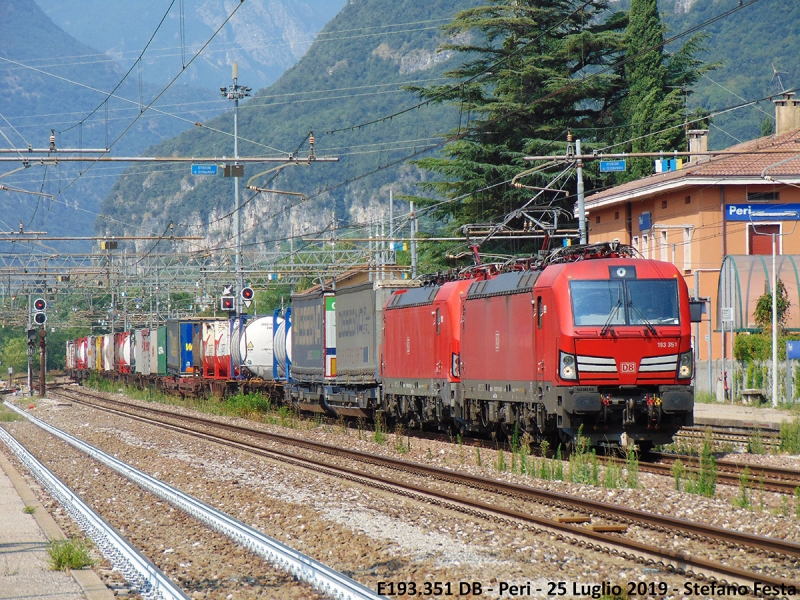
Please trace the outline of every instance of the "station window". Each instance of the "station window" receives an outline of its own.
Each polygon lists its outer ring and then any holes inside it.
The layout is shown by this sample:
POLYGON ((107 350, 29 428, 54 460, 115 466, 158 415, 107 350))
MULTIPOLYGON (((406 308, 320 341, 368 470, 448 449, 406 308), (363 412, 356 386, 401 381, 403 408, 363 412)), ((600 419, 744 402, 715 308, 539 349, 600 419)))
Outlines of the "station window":
POLYGON ((687 227, 683 229, 683 238, 684 236, 683 245, 683 254, 684 258, 683 265, 684 272, 691 271, 692 267, 692 257, 691 253, 692 237, 692 227, 687 227))
POLYGON ((780 225, 774 224, 762 224, 754 225, 748 224, 748 247, 750 255, 772 255, 772 234, 776 234, 776 253, 781 254, 781 248, 780 225))
POLYGON ((766 192, 747 192, 747 198, 748 202, 756 202, 779 201, 779 192, 775 191, 768 191, 766 192))

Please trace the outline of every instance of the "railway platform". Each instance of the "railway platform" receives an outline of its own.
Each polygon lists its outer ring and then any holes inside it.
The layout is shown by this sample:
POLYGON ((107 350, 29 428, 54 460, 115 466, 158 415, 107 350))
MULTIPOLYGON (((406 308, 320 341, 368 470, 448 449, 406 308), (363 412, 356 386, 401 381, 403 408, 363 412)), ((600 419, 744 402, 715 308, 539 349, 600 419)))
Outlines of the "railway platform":
POLYGON ((694 407, 694 421, 696 426, 728 427, 733 428, 758 428, 771 431, 778 431, 782 421, 791 422, 800 417, 800 413, 791 411, 763 407, 745 406, 741 404, 719 403, 696 403, 694 407))
POLYGON ((23 598, 70 600, 113 600, 114 595, 103 583, 93 570, 89 569, 66 572, 49 570, 47 547, 50 540, 64 539, 64 534, 52 517, 40 503, 32 490, 4 453, 0 450, 0 600, 23 598), (25 507, 32 507, 33 513, 27 514, 25 507))

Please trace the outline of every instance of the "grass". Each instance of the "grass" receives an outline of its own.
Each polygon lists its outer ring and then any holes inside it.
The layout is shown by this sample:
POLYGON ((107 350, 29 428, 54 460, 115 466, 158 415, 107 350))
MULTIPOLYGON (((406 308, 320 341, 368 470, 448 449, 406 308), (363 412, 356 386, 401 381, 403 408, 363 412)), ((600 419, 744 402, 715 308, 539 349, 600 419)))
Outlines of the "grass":
POLYGON ((749 493, 749 483, 750 471, 749 467, 745 467, 740 476, 739 495, 733 499, 734 506, 745 509, 752 509, 752 504, 749 493))
POLYGON ((55 540, 50 543, 48 547, 49 563, 51 569, 58 571, 67 571, 71 569, 80 569, 87 566, 93 566, 96 561, 91 557, 89 543, 83 540, 70 539, 66 540, 55 540))
POLYGON ((9 422, 18 421, 24 418, 23 417, 0 404, 0 422, 9 422))
POLYGON ((800 419, 795 418, 793 422, 781 421, 779 436, 780 442, 780 451, 792 454, 800 454, 800 419))
POLYGON ((30 515, 34 514, 37 508, 36 506, 28 505, 26 505, 23 509, 23 513, 30 515))

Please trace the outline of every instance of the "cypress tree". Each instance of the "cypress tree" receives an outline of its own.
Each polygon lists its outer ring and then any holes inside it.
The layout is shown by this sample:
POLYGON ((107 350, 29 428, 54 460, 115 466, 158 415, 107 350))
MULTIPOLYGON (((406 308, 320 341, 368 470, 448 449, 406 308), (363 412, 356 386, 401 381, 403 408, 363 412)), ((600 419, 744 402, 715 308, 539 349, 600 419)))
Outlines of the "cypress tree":
MULTIPOLYGON (((622 147, 618 146, 615 151, 644 152, 654 152, 676 150, 686 150, 686 128, 681 125, 691 118, 684 107, 686 98, 690 92, 689 88, 704 72, 715 65, 703 67, 694 55, 699 51, 703 35, 693 36, 676 54, 670 54, 663 48, 665 28, 658 13, 657 0, 632 0, 626 34, 626 59, 624 73, 629 93, 622 104, 621 120, 627 125, 619 137, 622 147)), ((620 180, 636 179, 653 173, 653 159, 631 160, 631 168, 620 180)), ((698 128, 698 124, 689 127, 698 128)))

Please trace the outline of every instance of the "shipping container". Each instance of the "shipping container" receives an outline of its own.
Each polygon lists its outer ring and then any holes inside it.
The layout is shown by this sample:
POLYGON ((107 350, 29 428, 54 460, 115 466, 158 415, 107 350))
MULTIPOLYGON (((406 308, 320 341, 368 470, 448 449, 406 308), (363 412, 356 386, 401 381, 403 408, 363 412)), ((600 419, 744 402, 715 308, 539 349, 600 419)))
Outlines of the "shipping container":
POLYGON ((156 331, 147 328, 134 330, 134 369, 136 373, 144 375, 151 375, 150 362, 150 331, 156 331))
POLYGON ((115 352, 114 343, 114 335, 110 333, 102 335, 102 350, 101 354, 102 360, 102 371, 114 371, 114 365, 115 352))
POLYGON ((371 282, 336 290, 336 382, 340 384, 375 384, 379 379, 379 358, 380 348, 383 338, 383 309, 394 291, 420 286, 417 282, 398 280, 388 280, 371 282))
POLYGON ((88 360, 88 356, 89 338, 85 337, 78 340, 78 345, 76 359, 76 368, 79 370, 86 370, 89 364, 88 360))
POLYGON ((251 376, 258 377, 264 380, 283 380, 286 376, 287 359, 291 361, 291 346, 286 343, 291 340, 286 335, 286 320, 277 314, 272 316, 264 316, 244 321, 236 319, 231 336, 231 352, 234 369, 251 376))
POLYGON ((150 374, 155 375, 167 375, 167 327, 163 325, 156 328, 150 328, 150 374))
POLYGON ((166 364, 167 372, 175 375, 196 373, 193 352, 193 322, 172 320, 167 322, 166 328, 167 334, 167 357, 166 364))
POLYGON ((202 332, 201 352, 202 360, 202 373, 204 378, 223 380, 231 379, 230 331, 231 324, 229 320, 219 320, 217 321, 205 321, 200 324, 202 332))
POLYGON ((77 343, 75 340, 67 340, 66 345, 65 368, 69 370, 75 369, 77 364, 76 353, 77 353, 76 349, 77 343))
POLYGON ((131 359, 132 355, 131 348, 131 337, 130 332, 119 332, 114 334, 114 369, 116 372, 126 374, 131 372, 131 359))
POLYGON ((293 354, 292 371, 292 377, 297 380, 311 382, 321 382, 325 380, 326 352, 325 319, 326 315, 325 306, 325 300, 333 295, 324 295, 321 290, 310 294, 298 294, 292 295, 292 321, 291 334, 293 354))

